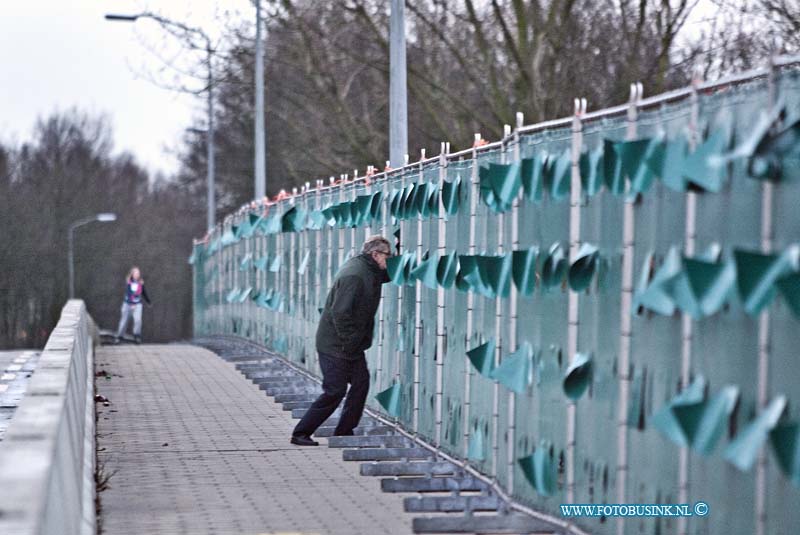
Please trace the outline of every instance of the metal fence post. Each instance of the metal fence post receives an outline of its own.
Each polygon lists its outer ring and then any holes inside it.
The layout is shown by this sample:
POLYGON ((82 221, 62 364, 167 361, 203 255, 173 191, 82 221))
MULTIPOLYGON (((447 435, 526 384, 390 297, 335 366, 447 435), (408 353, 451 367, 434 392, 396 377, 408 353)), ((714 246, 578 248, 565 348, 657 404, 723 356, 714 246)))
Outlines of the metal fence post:
MULTIPOLYGON (((435 443, 438 447, 441 443, 441 436, 443 413, 443 369, 446 351, 445 298, 445 290, 442 285, 438 285, 437 290, 436 304, 437 308, 436 329, 436 380, 435 403, 435 443)), ((438 258, 442 258, 446 253, 446 230, 445 217, 446 211, 440 195, 438 225, 438 258)), ((447 173, 447 144, 442 142, 440 147, 439 166, 439 192, 441 192, 447 173)))
MULTIPOLYGON (((297 232, 290 232, 289 258, 288 265, 289 270, 288 277, 288 298, 284 313, 288 327, 285 332, 288 333, 290 340, 289 346, 290 350, 294 338, 296 317, 295 316, 296 308, 295 301, 296 297, 295 286, 296 281, 295 266, 295 259, 298 242, 297 232)), ((289 202, 289 206, 297 208, 297 202, 296 197, 297 193, 297 189, 293 187, 292 196, 289 202)), ((302 248, 302 239, 301 241, 300 245, 302 248)))
MULTIPOLYGON (((499 408, 500 386, 499 381, 493 380, 492 425, 492 451, 491 474, 495 479, 498 474, 499 440, 499 408)), ((495 300, 495 336, 496 342, 494 360, 495 358, 495 366, 499 366, 502 360, 503 341, 503 297, 498 294, 495 300)), ((502 256, 505 252, 504 242, 505 238, 505 216, 502 212, 497 215, 497 254, 502 256)), ((501 164, 507 164, 507 144, 505 143, 511 134, 511 125, 504 125, 503 144, 501 150, 501 164)))
MULTIPOLYGON (((309 290, 310 286, 310 277, 308 261, 307 260, 302 277, 302 293, 303 304, 302 311, 303 309, 302 319, 309 332, 312 327, 310 319, 310 309, 309 304, 311 297, 309 290)), ((312 202, 310 192, 310 182, 306 182, 303 192, 303 201, 306 217, 308 218, 312 210, 312 202)), ((303 231, 304 245, 305 243, 303 258, 304 260, 306 254, 309 255, 309 262, 311 253, 310 238, 310 232, 308 228, 308 220, 307 218, 303 231)))
MULTIPOLYGON (((363 244, 373 233, 372 225, 374 225, 374 221, 370 221, 370 223, 364 227, 364 238, 362 242, 363 244)), ((371 180, 368 175, 365 179, 364 194, 369 196, 372 192, 373 188, 372 187, 371 180)), ((371 203, 370 201, 369 209, 371 210, 371 203)), ((371 214, 369 214, 370 219, 371 214)))
MULTIPOLYGON (((770 315, 767 307, 759 314, 758 331, 758 368, 757 405, 761 411, 766 407, 768 400, 769 368, 770 352, 770 315)), ((755 478, 755 535, 766 535, 766 478, 767 464, 766 445, 760 449, 757 460, 755 478)), ((763 253, 768 254, 772 252, 774 235, 773 221, 774 185, 771 181, 765 179, 762 183, 761 216, 761 248, 763 253)), ((776 81, 776 69, 774 58, 770 58, 768 79, 768 99, 770 108, 776 105, 778 88, 776 81)))
MULTIPOLYGON (((574 262, 577 257, 581 243, 581 209, 582 197, 580 167, 580 155, 582 148, 582 116, 586 110, 586 99, 574 99, 574 113, 572 123, 571 150, 570 218, 570 248, 569 252, 570 262, 574 262)), ((567 406, 566 437, 566 457, 565 461, 566 477, 566 503, 573 503, 575 491, 575 458, 577 409, 575 400, 569 399, 567 406)), ((579 292, 568 290, 567 354, 569 359, 574 359, 578 349, 579 309, 579 292)))
MULTIPOLYGON (((419 415, 420 377, 420 359, 422 335, 423 324, 421 311, 423 287, 421 280, 417 279, 415 283, 415 327, 414 350, 413 407, 412 430, 418 433, 419 415)), ((417 216, 417 239, 416 256, 418 261, 422 261, 422 240, 423 218, 421 212, 417 216)), ((418 184, 424 184, 424 169, 425 149, 421 150, 419 169, 419 180, 418 184)))
MULTIPOLYGON (((470 185, 469 251, 468 255, 474 255, 476 250, 476 237, 477 207, 479 191, 479 181, 477 151, 475 145, 472 150, 472 163, 470 185)), ((470 431, 469 421, 471 405, 470 397, 471 381, 473 373, 469 357, 465 355, 465 377, 464 400, 463 433, 464 439, 463 450, 465 458, 468 454, 470 431)), ((469 350, 470 334, 473 329, 475 298, 474 293, 470 291, 467 295, 467 309, 465 338, 465 347, 469 350)), ((482 137, 477 132, 476 141, 482 137)))
MULTIPOLYGON (((224 282, 224 286, 223 293, 230 290, 232 287, 232 281, 230 271, 229 258, 230 254, 229 247, 224 247, 222 244, 222 237, 224 236, 225 230, 228 225, 227 220, 226 220, 221 229, 220 236, 220 247, 222 259, 222 271, 224 282)), ((225 317, 223 313, 223 307, 220 305, 220 325, 223 326, 223 331, 227 332, 230 325, 230 321, 225 321, 225 317)))
MULTIPOLYGON (((359 186, 358 181, 358 170, 354 169, 353 174, 353 178, 349 185, 345 187, 349 190, 345 193, 345 197, 349 197, 349 201, 354 207, 358 194, 358 190, 359 186)), ((351 225, 350 234, 350 241, 349 256, 352 258, 359 253, 359 249, 357 245, 356 236, 356 227, 351 225)), ((368 232, 367 228, 366 232, 368 232)))
MULTIPOLYGON (((623 248, 621 294, 619 363, 617 372, 618 376, 617 446, 617 503, 626 503, 626 480, 628 472, 627 439, 627 416, 630 385, 630 361, 632 316, 631 311, 633 295, 633 271, 635 231, 634 226, 635 219, 634 198, 627 196, 623 202, 623 248)), ((641 83, 631 85, 630 97, 627 118, 626 140, 636 139, 637 131, 638 104, 642 94, 641 83)), ((620 517, 617 521, 617 534, 624 534, 625 518, 620 517)))
MULTIPOLYGON (((396 331, 398 336, 402 333, 405 337, 405 332, 403 328, 403 322, 402 309, 404 289, 402 285, 398 287, 397 310, 397 318, 396 331)), ((394 372, 395 382, 400 382, 400 373, 402 353, 399 348, 395 347, 395 367, 394 372)), ((399 222, 400 238, 400 247, 402 247, 402 242, 405 238, 405 222, 401 218, 399 222)), ((400 176, 400 186, 401 192, 405 185, 405 171, 400 176)), ((408 154, 405 158, 406 165, 408 162, 408 154)), ((405 342, 403 339, 402 344, 405 350, 405 342)))
MULTIPOLYGON (((257 342, 262 345, 264 341, 263 336, 265 326, 264 315, 264 310, 260 307, 257 306, 255 314, 259 335, 257 342)), ((254 237, 259 259, 263 257, 265 253, 265 237, 258 232, 254 232, 254 237)), ((261 291, 265 291, 266 287, 265 283, 263 270, 255 269, 255 281, 257 286, 261 291)), ((260 207, 260 213, 263 218, 267 212, 267 207, 262 204, 260 207)))
MULTIPOLYGON (((336 231, 338 251, 337 264, 337 271, 341 268, 344 256, 344 233, 342 229, 336 231)), ((345 201, 345 184, 349 175, 344 174, 340 176, 340 180, 338 189, 339 197, 339 204, 345 201)))
MULTIPOLYGON (((507 467, 507 493, 513 493, 514 483, 516 427, 516 394, 515 390, 509 390, 507 409, 508 420, 507 467)), ((518 316, 518 291, 516 285, 512 283, 511 288, 509 308, 509 351, 513 352, 517 350, 518 342, 517 320, 518 316)), ((511 214, 511 251, 519 250, 519 211, 521 194, 521 190, 513 200, 511 214)), ((513 132, 513 158, 515 162, 521 162, 521 138, 518 130, 523 126, 525 116, 519 111, 516 115, 516 126, 513 132)))
POLYGON ((222 225, 218 223, 215 227, 217 236, 217 249, 215 253, 215 263, 218 269, 216 277, 217 299, 217 305, 213 316, 216 323, 216 329, 220 330, 221 326, 222 310, 222 297, 224 286, 224 264, 223 253, 219 249, 219 239, 222 234, 222 225))
MULTIPOLYGON (((326 289, 329 290, 332 284, 333 258, 333 240, 335 231, 333 225, 328 225, 328 239, 326 244, 327 256, 326 289)), ((335 181, 335 177, 330 177, 329 182, 329 187, 333 188, 335 181)), ((333 195, 332 188, 328 196, 330 199, 333 195)), ((337 235, 337 242, 336 249, 338 255, 338 232, 337 235)))
POLYGON ((223 326, 223 295, 226 289, 229 288, 228 281, 228 274, 226 270, 226 251, 222 248, 221 239, 224 234, 225 223, 218 225, 219 233, 218 247, 219 263, 219 272, 218 277, 220 290, 218 296, 219 305, 217 309, 217 328, 224 331, 223 326))
MULTIPOLYGON (((352 197, 350 201, 354 203, 357 197, 357 191, 358 187, 357 183, 358 177, 358 169, 354 170, 354 175, 353 182, 351 188, 352 197)), ((356 230, 355 226, 351 226, 351 254, 355 255, 358 251, 356 244, 356 230)), ((368 228, 366 231, 369 232, 368 228)))
MULTIPOLYGON (((321 257, 323 233, 328 226, 326 222, 323 228, 318 229, 314 234, 314 290, 311 310, 309 312, 309 318, 317 319, 317 309, 320 308, 320 300, 322 269, 321 257)), ((316 181, 315 200, 315 210, 322 210, 322 188, 324 184, 323 180, 319 179, 316 181)))
MULTIPOLYGON (((681 313, 681 389, 685 389, 690 383, 693 335, 693 318, 687 313, 681 313)), ((696 231, 697 193, 689 189, 686 194, 686 206, 684 240, 684 253, 688 258, 694 256, 696 248, 696 231)), ((700 80, 693 80, 691 88, 692 92, 690 96, 690 118, 687 126, 689 134, 688 145, 690 151, 694 151, 698 142, 698 127, 699 103, 697 89, 700 80)), ((682 446, 679 451, 679 465, 678 484, 679 490, 678 503, 687 503, 689 487, 689 452, 688 447, 682 446)), ((686 535, 688 531, 688 517, 678 517, 678 531, 680 535, 686 535)))
MULTIPOLYGON (((276 253, 280 255, 280 266, 276 274, 277 286, 283 298, 280 303, 283 305, 283 311, 286 311, 288 307, 288 292, 284 282, 287 278, 285 274, 288 263, 284 257, 284 253, 285 249, 284 244, 285 238, 282 227, 282 225, 277 235, 276 253)), ((276 337, 281 333, 287 332, 286 327, 286 314, 281 313, 280 307, 274 312, 273 316, 276 316, 276 322, 279 328, 276 337)), ((279 205, 286 205, 285 200, 281 200, 279 205)), ((278 214, 282 215, 284 211, 279 209, 278 214)))
MULTIPOLYGON (((384 319, 385 307, 384 301, 385 297, 385 285, 382 285, 382 297, 380 301, 378 315, 379 319, 378 352, 376 368, 376 391, 382 391, 382 382, 383 364, 385 348, 384 340, 385 336, 385 317, 384 319)), ((382 189, 381 210, 380 209, 381 219, 380 234, 386 238, 387 223, 389 215, 388 210, 389 203, 388 198, 389 189, 388 186, 388 176, 383 181, 382 189)))
MULTIPOLYGON (((248 294, 248 298, 245 302, 244 308, 247 319, 249 325, 254 326, 255 306, 250 297, 256 288, 254 277, 252 270, 255 252, 255 243, 251 234, 246 240, 246 249, 245 256, 248 260, 246 267, 243 273, 245 280, 245 287, 251 288, 251 292, 248 294)), ((249 227, 250 219, 250 206, 244 214, 244 219, 249 227)), ((252 337, 252 331, 250 336, 252 337)))

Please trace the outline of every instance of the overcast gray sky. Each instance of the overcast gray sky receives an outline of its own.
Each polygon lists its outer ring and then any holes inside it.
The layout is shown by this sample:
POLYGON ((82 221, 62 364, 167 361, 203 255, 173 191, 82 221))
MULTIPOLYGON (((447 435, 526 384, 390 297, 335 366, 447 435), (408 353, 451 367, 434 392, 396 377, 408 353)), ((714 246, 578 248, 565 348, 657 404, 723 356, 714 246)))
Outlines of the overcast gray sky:
POLYGON ((220 9, 230 9, 232 17, 255 17, 249 0, 162 0, 157 2, 137 0, 4 0, 0 9, 0 141, 17 143, 29 139, 35 120, 57 110, 64 110, 74 106, 93 113, 105 113, 110 119, 113 127, 116 151, 127 150, 151 171, 173 172, 178 163, 169 150, 175 148, 184 128, 189 125, 193 116, 205 117, 198 98, 162 89, 135 74, 139 71, 156 72, 161 63, 142 44, 160 45, 165 33, 153 22, 138 21, 134 24, 106 22, 103 17, 106 12, 135 13, 152 8, 169 17, 202 27, 213 34, 219 23, 220 9))

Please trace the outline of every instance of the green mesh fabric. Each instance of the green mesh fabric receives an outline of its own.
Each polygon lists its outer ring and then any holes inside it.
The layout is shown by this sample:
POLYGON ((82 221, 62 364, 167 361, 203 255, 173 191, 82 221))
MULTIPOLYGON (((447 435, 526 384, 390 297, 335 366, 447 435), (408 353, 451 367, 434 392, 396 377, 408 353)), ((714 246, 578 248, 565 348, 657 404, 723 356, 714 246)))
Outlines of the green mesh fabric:
MULTIPOLYGON (((765 491, 767 533, 800 533, 800 468, 796 415, 758 408, 759 313, 769 314, 768 399, 800 403, 798 254, 796 248, 800 227, 800 146, 788 129, 780 144, 761 135, 761 148, 744 146, 757 121, 777 105, 785 106, 783 127, 800 118, 800 74, 786 67, 775 78, 777 100, 771 101, 767 80, 760 78, 698 95, 695 125, 691 97, 640 109, 634 124, 624 110, 582 121, 578 155, 570 120, 549 128, 525 129, 502 144, 411 165, 378 178, 317 189, 271 206, 266 214, 239 213, 193 252, 195 333, 236 335, 255 340, 319 375, 313 333, 336 270, 373 234, 383 234, 406 255, 392 264, 393 283, 384 285, 373 347, 367 353, 372 382, 369 406, 491 475, 521 501, 558 516, 567 495, 567 472, 573 472, 575 503, 617 503, 620 420, 626 427, 625 503, 675 503, 678 499, 680 443, 690 447, 687 475, 690 501, 703 500, 711 504, 711 516, 688 519, 690 533, 754 533, 755 475, 747 461, 762 447, 768 457, 765 491), (629 368, 620 370, 624 205, 633 202, 633 277, 629 368), (682 312, 691 315, 690 375, 708 381, 696 400, 681 399, 682 312), (773 249, 761 250, 765 175, 773 186, 773 249), (684 251, 689 190, 696 192, 696 242, 693 256, 684 251), (568 355, 570 296, 577 296, 575 355, 568 355), (570 459, 567 439, 570 403, 574 403, 575 447, 570 459), (756 160, 773 166, 759 176, 752 168, 756 160), (468 352, 490 342, 491 348, 470 360, 468 352), (572 185, 580 185, 579 203, 571 208, 572 185), (569 228, 576 210, 580 217, 579 229, 569 228), (437 425, 437 394, 441 395, 441 422, 437 425), (619 398, 628 379, 627 400, 619 398), (445 321, 436 321, 441 306, 445 321)), ((644 519, 626 524, 625 533, 676 533, 676 519, 644 519)), ((616 533, 616 522, 590 518, 575 521, 593 533, 616 533)))

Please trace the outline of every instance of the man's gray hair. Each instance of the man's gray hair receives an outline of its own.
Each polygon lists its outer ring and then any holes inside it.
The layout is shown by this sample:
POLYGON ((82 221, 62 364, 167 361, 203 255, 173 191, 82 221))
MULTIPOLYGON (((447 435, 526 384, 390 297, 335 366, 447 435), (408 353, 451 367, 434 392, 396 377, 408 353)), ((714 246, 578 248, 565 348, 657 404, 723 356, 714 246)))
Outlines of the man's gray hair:
POLYGON ((391 245, 389 241, 381 235, 374 235, 372 236, 368 237, 364 244, 362 249, 362 253, 367 254, 377 251, 391 253, 391 245))

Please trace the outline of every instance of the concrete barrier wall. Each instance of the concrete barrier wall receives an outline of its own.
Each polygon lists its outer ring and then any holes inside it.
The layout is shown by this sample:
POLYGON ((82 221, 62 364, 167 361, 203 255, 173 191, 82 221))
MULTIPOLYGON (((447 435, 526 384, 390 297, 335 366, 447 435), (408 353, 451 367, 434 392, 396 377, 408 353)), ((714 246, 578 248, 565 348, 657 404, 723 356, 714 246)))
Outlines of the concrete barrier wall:
POLYGON ((95 533, 94 484, 95 458, 93 388, 93 350, 96 328, 82 301, 72 299, 63 308, 61 318, 46 344, 25 396, 14 415, 4 440, 0 445, 0 535, 50 534, 67 535, 85 535, 95 533))

